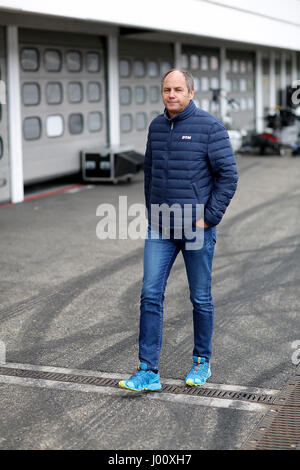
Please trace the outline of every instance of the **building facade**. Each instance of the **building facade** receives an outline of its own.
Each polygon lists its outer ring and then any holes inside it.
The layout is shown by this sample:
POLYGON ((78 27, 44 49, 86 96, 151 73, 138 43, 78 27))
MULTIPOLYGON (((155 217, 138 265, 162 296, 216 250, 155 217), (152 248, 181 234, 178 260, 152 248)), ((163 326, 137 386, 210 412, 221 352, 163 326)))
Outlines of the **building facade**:
POLYGON ((80 171, 80 150, 114 144, 130 144, 143 153, 147 136, 147 129, 152 119, 164 110, 160 94, 161 76, 172 67, 179 67, 191 71, 195 78, 195 102, 201 108, 223 119, 230 115, 233 128, 262 131, 264 114, 277 104, 287 105, 285 90, 300 78, 300 3, 296 0, 264 2, 227 0, 220 1, 198 0, 174 1, 170 10, 169 2, 153 0, 143 11, 136 0, 120 1, 112 0, 103 8, 88 0, 82 5, 75 4, 72 12, 68 3, 55 1, 44 7, 39 3, 13 0, 0 3, 0 201, 21 202, 24 197, 24 185, 80 171), (219 97, 214 90, 222 89, 219 97))

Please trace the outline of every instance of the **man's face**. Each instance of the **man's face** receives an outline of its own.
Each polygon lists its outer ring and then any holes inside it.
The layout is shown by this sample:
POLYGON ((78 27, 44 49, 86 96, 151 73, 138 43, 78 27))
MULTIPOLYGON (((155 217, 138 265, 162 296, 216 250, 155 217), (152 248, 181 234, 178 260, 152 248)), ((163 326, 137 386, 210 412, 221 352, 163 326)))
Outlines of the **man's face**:
POLYGON ((194 95, 194 90, 188 91, 188 89, 184 75, 178 71, 172 72, 165 78, 162 89, 162 95, 163 101, 165 106, 168 111, 170 117, 172 117, 184 110, 194 95))

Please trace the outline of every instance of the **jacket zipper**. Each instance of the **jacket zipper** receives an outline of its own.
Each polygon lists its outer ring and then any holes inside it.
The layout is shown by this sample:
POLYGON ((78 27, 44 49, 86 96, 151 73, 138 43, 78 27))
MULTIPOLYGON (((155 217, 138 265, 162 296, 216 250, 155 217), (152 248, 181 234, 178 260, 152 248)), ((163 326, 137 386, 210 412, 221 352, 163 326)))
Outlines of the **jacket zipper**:
POLYGON ((171 147, 172 133, 174 125, 174 122, 171 122, 169 138, 168 147, 168 154, 167 163, 166 180, 166 189, 167 191, 168 174, 168 165, 169 159, 171 147))

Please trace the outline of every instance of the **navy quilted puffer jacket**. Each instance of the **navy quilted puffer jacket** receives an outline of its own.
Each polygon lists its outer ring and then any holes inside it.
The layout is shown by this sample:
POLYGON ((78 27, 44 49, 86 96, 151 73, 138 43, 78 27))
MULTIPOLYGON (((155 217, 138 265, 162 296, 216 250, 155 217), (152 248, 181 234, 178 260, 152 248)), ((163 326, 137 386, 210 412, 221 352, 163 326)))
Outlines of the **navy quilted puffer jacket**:
POLYGON ((197 108, 194 102, 190 101, 189 105, 180 113, 169 119, 167 112, 156 117, 150 124, 144 166, 144 181, 145 199, 149 223, 151 223, 150 204, 166 204, 170 206, 176 203, 183 207, 184 204, 191 204, 192 210, 193 224, 196 220, 196 212, 194 208, 196 204, 204 204, 204 220, 210 226, 215 226, 220 222, 236 190, 238 177, 236 162, 226 129, 221 121, 207 112, 197 108))

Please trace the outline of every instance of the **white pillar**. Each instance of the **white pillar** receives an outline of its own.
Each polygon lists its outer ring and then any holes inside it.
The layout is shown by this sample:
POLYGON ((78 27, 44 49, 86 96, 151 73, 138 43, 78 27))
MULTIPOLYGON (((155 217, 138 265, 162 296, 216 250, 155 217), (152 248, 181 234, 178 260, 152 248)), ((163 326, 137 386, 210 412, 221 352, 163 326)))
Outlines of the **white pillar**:
POLYGON ((270 107, 271 109, 275 109, 276 101, 276 82, 275 63, 275 51, 272 50, 270 53, 270 72, 269 76, 270 80, 270 107))
POLYGON ((281 55, 281 60, 280 79, 280 84, 282 100, 282 106, 286 106, 286 89, 287 85, 286 74, 286 56, 285 52, 282 52, 281 55))
POLYGON ((264 122, 263 118, 264 114, 263 107, 263 84, 262 61, 262 51, 258 50, 256 52, 256 57, 255 80, 255 107, 256 129, 257 132, 262 132, 264 127, 264 122))
POLYGON ((109 141, 110 145, 120 145, 120 115, 119 92, 119 71, 118 66, 119 62, 118 57, 118 37, 115 33, 114 35, 108 35, 108 109, 109 137, 109 141))
POLYGON ((174 67, 180 69, 182 68, 182 50, 181 43, 179 42, 175 42, 174 45, 174 67))
POLYGON ((10 173, 11 177, 11 201, 14 203, 22 202, 24 198, 23 167, 22 136, 21 104, 20 87, 19 59, 18 40, 18 30, 17 26, 7 26, 6 34, 7 50, 7 84, 8 106, 8 120, 9 142, 10 173))
POLYGON ((220 83, 221 93, 220 108, 220 112, 221 120, 223 120, 226 114, 227 110, 227 103, 226 98, 221 96, 226 95, 227 88, 227 84, 226 77, 227 79, 226 62, 226 48, 221 46, 220 51, 220 83))

